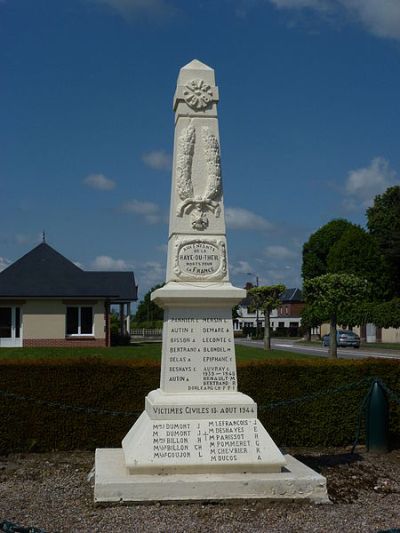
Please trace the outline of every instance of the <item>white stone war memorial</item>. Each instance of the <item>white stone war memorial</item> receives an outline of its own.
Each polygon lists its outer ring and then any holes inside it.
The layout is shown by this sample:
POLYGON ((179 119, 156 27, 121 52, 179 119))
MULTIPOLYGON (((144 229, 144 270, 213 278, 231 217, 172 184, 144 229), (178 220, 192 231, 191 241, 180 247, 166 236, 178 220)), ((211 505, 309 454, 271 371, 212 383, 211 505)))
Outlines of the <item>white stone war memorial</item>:
POLYGON ((152 299, 164 309, 164 320, 160 388, 149 393, 145 400, 145 410, 122 441, 122 449, 97 449, 95 468, 95 502, 133 502, 163 500, 205 500, 249 498, 292 499, 305 498, 319 502, 327 501, 326 482, 324 478, 290 456, 282 454, 258 419, 256 402, 238 391, 232 316, 232 307, 246 296, 245 290, 233 287, 229 280, 222 186, 217 109, 219 97, 213 70, 195 59, 180 70, 174 100, 175 122, 174 156, 170 216, 166 284, 152 293, 152 299))

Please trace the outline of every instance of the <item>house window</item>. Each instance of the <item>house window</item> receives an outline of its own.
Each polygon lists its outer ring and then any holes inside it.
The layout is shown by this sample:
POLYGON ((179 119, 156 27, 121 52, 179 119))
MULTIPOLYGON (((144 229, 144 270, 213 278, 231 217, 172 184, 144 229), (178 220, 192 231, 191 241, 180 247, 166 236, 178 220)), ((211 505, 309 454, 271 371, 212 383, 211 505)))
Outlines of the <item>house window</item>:
POLYGON ((93 307, 75 306, 73 307, 67 307, 66 318, 66 331, 67 335, 93 335, 93 307))
POLYGON ((4 307, 0 308, 0 337, 3 338, 11 338, 12 336, 12 311, 11 307, 4 307))
POLYGON ((288 306, 285 306, 285 314, 288 315, 288 306))
POLYGON ((21 335, 21 311, 20 307, 0 307, 0 338, 7 339, 19 339, 21 335))

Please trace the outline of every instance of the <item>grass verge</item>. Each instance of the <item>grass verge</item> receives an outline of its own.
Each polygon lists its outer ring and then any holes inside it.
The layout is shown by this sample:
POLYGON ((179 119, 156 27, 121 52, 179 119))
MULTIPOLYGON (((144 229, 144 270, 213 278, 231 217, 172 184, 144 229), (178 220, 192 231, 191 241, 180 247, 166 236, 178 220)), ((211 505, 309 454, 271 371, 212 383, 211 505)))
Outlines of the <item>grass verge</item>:
MULTIPOLYGON (((127 346, 121 346, 109 348, 53 348, 49 347, 33 348, 0 348, 0 359, 4 360, 11 359, 25 360, 72 359, 77 359, 98 358, 112 360, 136 360, 161 361, 161 343, 138 343, 127 346)), ((312 357, 312 355, 294 353, 289 351, 273 350, 267 352, 260 348, 240 345, 236 345, 236 356, 238 361, 278 359, 301 359, 312 357)))

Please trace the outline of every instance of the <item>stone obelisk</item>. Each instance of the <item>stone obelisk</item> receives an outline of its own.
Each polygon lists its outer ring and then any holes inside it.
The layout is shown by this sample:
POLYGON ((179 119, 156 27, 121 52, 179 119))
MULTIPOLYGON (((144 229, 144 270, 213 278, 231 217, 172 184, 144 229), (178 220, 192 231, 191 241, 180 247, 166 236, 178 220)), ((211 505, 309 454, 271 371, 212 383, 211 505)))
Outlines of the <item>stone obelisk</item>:
MULTIPOLYGON (((123 440, 122 450, 96 450, 95 501, 141 501, 150 500, 297 497, 299 473, 293 474, 293 469, 305 467, 288 456, 283 456, 257 417, 257 405, 250 397, 238 392, 232 317, 232 307, 246 296, 245 290, 233 287, 229 279, 217 111, 218 95, 213 69, 195 60, 180 70, 174 101, 175 133, 166 284, 152 293, 152 299, 164 309, 164 320, 160 388, 150 392, 146 398, 144 411, 123 440)), ((320 499, 315 480, 299 491, 315 499, 320 499)))

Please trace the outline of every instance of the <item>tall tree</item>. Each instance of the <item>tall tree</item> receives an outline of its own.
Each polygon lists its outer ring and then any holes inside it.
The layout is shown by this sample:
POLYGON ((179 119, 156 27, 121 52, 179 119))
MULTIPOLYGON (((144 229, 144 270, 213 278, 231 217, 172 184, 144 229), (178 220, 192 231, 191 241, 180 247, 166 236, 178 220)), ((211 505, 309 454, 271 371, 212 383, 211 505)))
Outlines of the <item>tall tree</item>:
POLYGON ((158 320, 163 320, 163 310, 153 302, 151 300, 151 293, 155 290, 162 287, 165 284, 159 284, 150 289, 139 303, 136 313, 133 320, 138 323, 160 321, 158 320))
POLYGON ((351 309, 359 303, 363 303, 368 295, 369 290, 369 286, 367 281, 352 274, 343 273, 337 274, 328 273, 305 281, 304 286, 304 294, 306 302, 311 308, 309 311, 310 315, 320 317, 321 321, 329 320, 330 324, 330 335, 329 356, 333 358, 337 358, 337 323, 342 321, 341 319, 348 314, 351 309))
POLYGON ((390 293, 391 281, 385 260, 374 237, 358 225, 353 225, 345 230, 340 239, 333 244, 328 254, 327 261, 327 271, 333 273, 347 273, 356 275, 369 281, 373 290, 373 295, 376 300, 384 300, 390 293))
POLYGON ((344 219, 334 219, 312 234, 307 242, 303 245, 303 256, 302 273, 304 281, 327 273, 328 271, 328 257, 331 247, 339 240, 346 230, 353 227, 353 224, 344 219))
POLYGON ((393 283, 393 294, 400 297, 400 186, 389 187, 382 195, 375 196, 374 204, 367 210, 368 228, 370 233, 377 241, 382 253, 386 257, 393 283))
POLYGON ((281 304, 280 296, 286 289, 285 285, 277 284, 279 285, 254 287, 247 291, 251 301, 251 308, 261 310, 264 314, 265 319, 264 336, 264 350, 271 350, 270 320, 270 312, 281 304))

